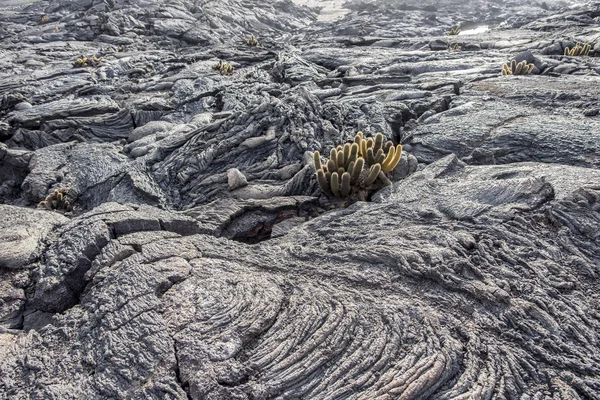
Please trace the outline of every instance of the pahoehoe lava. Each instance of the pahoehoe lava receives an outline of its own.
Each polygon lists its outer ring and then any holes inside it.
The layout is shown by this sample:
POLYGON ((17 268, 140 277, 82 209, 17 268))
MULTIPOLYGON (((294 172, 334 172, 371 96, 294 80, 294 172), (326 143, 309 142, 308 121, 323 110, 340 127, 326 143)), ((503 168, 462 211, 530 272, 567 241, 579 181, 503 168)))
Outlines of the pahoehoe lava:
POLYGON ((0 3, 0 399, 304 399, 408 400, 509 399, 514 400, 600 399, 600 65, 598 61, 600 3, 532 2, 352 0, 343 3, 282 0, 160 1, 134 0, 11 0, 0 3), (388 186, 355 203, 320 193, 312 155, 351 141, 359 130, 371 136, 378 132, 405 149, 388 186), (502 65, 512 61, 533 64, 530 74, 501 76, 502 65), (564 55, 578 43, 591 45, 589 55, 564 55), (234 71, 215 70, 219 61, 230 63, 234 71), (243 42, 253 36, 258 47, 243 42))

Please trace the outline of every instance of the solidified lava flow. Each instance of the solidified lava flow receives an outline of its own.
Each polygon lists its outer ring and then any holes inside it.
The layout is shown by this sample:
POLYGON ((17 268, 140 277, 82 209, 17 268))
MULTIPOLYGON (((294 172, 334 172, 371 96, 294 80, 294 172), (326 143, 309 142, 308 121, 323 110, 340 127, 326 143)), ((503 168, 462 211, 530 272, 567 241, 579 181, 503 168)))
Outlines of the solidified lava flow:
POLYGON ((13 0, 0 3, 0 399, 298 399, 409 400, 506 399, 517 400, 600 399, 600 65, 598 59, 600 3, 395 0, 308 1, 276 0, 169 1, 123 0, 13 0), (403 151, 394 170, 374 168, 378 155, 351 149, 358 132, 380 141, 380 165, 389 165, 382 145, 403 151), (361 155, 366 170, 353 172, 361 155))

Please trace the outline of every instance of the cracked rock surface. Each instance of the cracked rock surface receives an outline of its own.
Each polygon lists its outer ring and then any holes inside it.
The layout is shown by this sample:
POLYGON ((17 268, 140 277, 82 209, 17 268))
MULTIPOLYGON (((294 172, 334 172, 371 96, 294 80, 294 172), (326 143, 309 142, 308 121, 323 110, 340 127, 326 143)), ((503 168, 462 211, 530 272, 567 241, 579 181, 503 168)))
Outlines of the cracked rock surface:
POLYGON ((530 2, 352 0, 347 2, 276 1, 10 0, 0 5, 0 399, 424 399, 600 399, 600 66, 598 62, 600 3, 530 2), (403 144, 404 153, 389 185, 361 203, 331 199, 319 192, 311 155, 353 139, 358 130, 403 144), (500 76, 501 65, 513 59, 535 64, 530 76, 500 76), (593 44, 589 56, 562 56, 576 42, 593 44), (61 209, 47 200, 58 189, 73 208, 61 209), (232 64, 233 72, 223 75, 213 67, 221 60, 232 64), (243 44, 253 34, 261 46, 243 44), (89 64, 79 67, 73 64, 86 56, 89 64), (459 24, 461 35, 445 34, 459 24))

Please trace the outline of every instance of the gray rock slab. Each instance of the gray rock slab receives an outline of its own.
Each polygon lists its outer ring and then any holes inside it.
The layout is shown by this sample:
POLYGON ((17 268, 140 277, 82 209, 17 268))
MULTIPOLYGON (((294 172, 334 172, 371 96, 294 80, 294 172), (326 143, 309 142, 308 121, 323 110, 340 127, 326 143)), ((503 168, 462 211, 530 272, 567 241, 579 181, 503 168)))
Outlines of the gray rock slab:
POLYGON ((25 306, 27 300, 25 290, 31 284, 29 270, 35 268, 35 264, 45 248, 45 240, 59 226, 66 223, 68 219, 57 213, 39 210, 35 210, 7 205, 0 205, 0 326, 7 328, 18 328, 22 326, 25 306))
POLYGON ((24 208, 6 205, 0 205, 0 229, 2 233, 0 235, 0 241, 2 244, 0 252, 0 268, 7 269, 18 269, 26 267, 30 263, 37 257, 42 247, 42 241, 46 236, 50 232, 57 226, 65 223, 68 219, 59 214, 40 210, 32 210, 24 208))

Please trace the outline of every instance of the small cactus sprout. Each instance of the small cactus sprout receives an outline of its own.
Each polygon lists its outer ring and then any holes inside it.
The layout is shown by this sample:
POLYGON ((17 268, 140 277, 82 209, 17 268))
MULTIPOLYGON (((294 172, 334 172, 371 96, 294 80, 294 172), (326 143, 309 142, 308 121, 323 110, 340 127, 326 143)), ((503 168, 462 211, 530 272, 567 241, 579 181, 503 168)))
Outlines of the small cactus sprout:
POLYGON ((458 35, 461 31, 460 25, 458 25, 452 28, 448 31, 447 30, 447 35, 451 36, 458 35))
POLYGON ((222 75, 229 75, 233 72, 234 68, 230 63, 219 60, 218 64, 213 65, 213 69, 217 71, 222 75))
POLYGON ((251 37, 242 39, 247 46, 256 47, 260 46, 260 44, 258 40, 252 35, 251 37))
POLYGON ((82 55, 81 57, 76 60, 73 64, 74 69, 75 68, 82 68, 90 66, 95 67, 100 66, 103 60, 103 57, 96 57, 96 55, 89 57, 82 55))
POLYGON ((324 165, 318 150, 313 153, 313 160, 319 186, 324 193, 343 198, 350 197, 354 198, 365 199, 367 193, 392 184, 387 174, 391 173, 397 166, 401 157, 402 151, 402 145, 394 146, 390 140, 386 142, 382 133, 378 133, 372 138, 365 139, 362 132, 358 132, 353 141, 345 144, 336 146, 330 150, 329 158, 324 165))
POLYGON ((573 48, 569 49, 570 48, 565 48, 564 55, 567 56, 588 56, 591 49, 591 45, 588 43, 584 44, 583 46, 578 42, 573 48))
POLYGON ((531 73, 535 67, 534 64, 529 64, 524 60, 518 63, 514 60, 512 60, 509 67, 508 63, 503 65, 501 71, 501 75, 505 76, 506 75, 525 75, 531 73))
POLYGON ((77 58, 77 60, 73 63, 73 67, 76 68, 80 68, 87 67, 87 61, 88 61, 87 57, 82 55, 81 57, 77 58))

